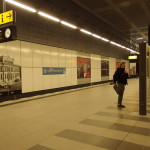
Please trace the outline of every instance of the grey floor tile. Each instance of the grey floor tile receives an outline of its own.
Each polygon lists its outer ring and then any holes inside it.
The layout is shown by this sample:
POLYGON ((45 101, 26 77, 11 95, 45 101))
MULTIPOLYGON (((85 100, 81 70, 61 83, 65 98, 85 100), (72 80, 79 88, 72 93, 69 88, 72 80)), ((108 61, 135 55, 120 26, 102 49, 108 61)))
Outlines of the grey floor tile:
POLYGON ((134 127, 131 131, 131 133, 139 134, 147 136, 150 136, 150 129, 138 127, 134 127))
POLYGON ((107 112, 100 112, 96 113, 96 115, 100 115, 104 116, 113 117, 121 119, 123 119, 136 120, 146 122, 150 122, 150 118, 142 117, 138 116, 134 116, 126 114, 118 114, 107 112))
POLYGON ((53 150, 53 149, 40 145, 36 145, 32 147, 27 150, 53 150))
POLYGON ((126 142, 122 142, 120 146, 118 146, 120 147, 116 149, 118 150, 143 150, 144 146, 142 145, 132 143, 126 142))
POLYGON ((93 126, 106 128, 116 130, 127 132, 128 132, 134 127, 132 126, 126 125, 115 123, 106 122, 98 120, 88 119, 86 119, 80 122, 81 124, 92 125, 93 126))
POLYGON ((113 117, 121 119, 126 119, 137 120, 140 118, 136 116, 132 116, 124 114, 118 114, 107 112, 99 112, 97 113, 96 114, 96 115, 100 115, 104 116, 113 117))
POLYGON ((122 143, 120 142, 122 141, 113 139, 100 136, 91 134, 78 131, 67 129, 57 134, 56 136, 69 139, 72 140, 73 140, 84 143, 95 146, 104 148, 114 150, 118 149, 116 148, 122 143))
POLYGON ((141 118, 140 116, 139 121, 150 122, 150 118, 142 117, 141 118))
POLYGON ((82 124, 94 126, 99 127, 111 129, 121 131, 133 133, 142 135, 146 136, 150 136, 150 129, 146 128, 139 127, 128 125, 121 124, 117 123, 113 123, 97 120, 90 119, 86 119, 80 122, 82 124))
POLYGON ((147 147, 145 145, 143 150, 150 150, 150 147, 147 147))

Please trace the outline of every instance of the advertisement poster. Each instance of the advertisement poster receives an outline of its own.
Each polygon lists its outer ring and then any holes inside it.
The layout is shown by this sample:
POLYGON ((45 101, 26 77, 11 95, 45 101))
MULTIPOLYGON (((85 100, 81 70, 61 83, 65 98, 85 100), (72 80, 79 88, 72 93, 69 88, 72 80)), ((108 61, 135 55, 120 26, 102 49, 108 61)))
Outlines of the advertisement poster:
POLYGON ((109 76, 109 61, 107 60, 101 60, 101 74, 102 78, 104 76, 109 76))
POLYGON ((136 63, 130 63, 130 68, 129 73, 131 76, 135 76, 136 74, 136 63))
POLYGON ((77 77, 78 79, 85 78, 91 78, 91 60, 88 58, 77 57, 77 77))
POLYGON ((0 56, 0 96, 12 95, 14 94, 21 93, 21 67, 19 65, 15 64, 14 63, 14 58, 7 56, 0 56))

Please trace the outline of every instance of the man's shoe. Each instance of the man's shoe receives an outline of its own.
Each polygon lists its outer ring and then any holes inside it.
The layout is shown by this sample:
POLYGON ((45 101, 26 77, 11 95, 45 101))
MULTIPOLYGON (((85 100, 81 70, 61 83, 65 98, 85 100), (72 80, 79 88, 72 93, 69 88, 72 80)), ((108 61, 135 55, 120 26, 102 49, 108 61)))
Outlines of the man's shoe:
POLYGON ((118 105, 118 108, 125 108, 125 106, 123 105, 118 105))

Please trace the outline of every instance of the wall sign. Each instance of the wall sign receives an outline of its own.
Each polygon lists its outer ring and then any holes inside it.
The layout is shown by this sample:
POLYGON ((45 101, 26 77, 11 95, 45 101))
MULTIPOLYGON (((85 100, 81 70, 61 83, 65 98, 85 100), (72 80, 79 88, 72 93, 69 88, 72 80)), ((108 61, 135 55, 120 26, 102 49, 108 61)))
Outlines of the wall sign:
POLYGON ((61 74, 65 74, 66 72, 66 68, 52 67, 43 67, 43 75, 52 75, 61 74))
POLYGON ((13 11, 11 10, 0 14, 0 25, 12 22, 14 21, 13 15, 13 11))

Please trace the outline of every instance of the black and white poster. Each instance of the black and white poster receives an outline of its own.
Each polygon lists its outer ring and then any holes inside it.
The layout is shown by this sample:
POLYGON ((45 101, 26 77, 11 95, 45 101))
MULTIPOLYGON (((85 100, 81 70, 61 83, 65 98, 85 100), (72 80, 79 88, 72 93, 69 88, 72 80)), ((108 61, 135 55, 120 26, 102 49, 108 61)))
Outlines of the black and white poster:
POLYGON ((15 64, 14 63, 14 58, 10 57, 11 56, 6 56, 2 55, 1 57, 0 55, 0 97, 3 96, 11 95, 19 93, 21 93, 21 67, 19 65, 15 64))

